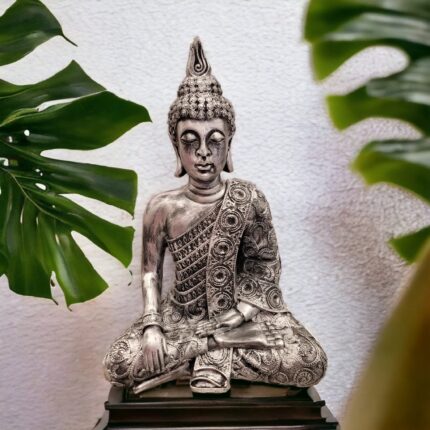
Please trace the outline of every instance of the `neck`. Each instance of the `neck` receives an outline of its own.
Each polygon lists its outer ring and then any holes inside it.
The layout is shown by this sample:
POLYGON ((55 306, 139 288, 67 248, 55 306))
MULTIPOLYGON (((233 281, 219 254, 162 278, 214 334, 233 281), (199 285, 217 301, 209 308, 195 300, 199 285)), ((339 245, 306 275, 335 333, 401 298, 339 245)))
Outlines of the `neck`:
POLYGON ((225 190, 225 183, 221 180, 220 175, 212 181, 208 182, 203 182, 190 178, 186 187, 185 193, 187 197, 196 202, 201 203, 211 203, 216 201, 223 197, 225 190))

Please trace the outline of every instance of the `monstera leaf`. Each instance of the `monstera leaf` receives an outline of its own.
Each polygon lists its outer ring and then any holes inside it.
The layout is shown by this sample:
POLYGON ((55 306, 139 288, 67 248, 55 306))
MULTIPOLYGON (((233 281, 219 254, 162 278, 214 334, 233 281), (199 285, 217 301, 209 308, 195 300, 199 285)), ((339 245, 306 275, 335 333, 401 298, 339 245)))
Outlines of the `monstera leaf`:
MULTIPOLYGON (((312 43, 312 57, 317 78, 322 80, 354 54, 367 47, 381 44, 396 47, 404 51, 409 58, 409 64, 402 72, 383 78, 369 80, 365 85, 346 95, 328 97, 328 103, 331 117, 340 130, 369 117, 385 117, 407 121, 423 134, 418 140, 391 140, 370 142, 361 150, 353 165, 369 184, 384 182, 400 186, 430 204, 430 2, 426 0, 310 0, 305 29, 306 38, 312 43)), ((409 262, 419 260, 416 274, 376 342, 374 350, 353 394, 343 421, 342 430, 428 430, 430 426, 430 368, 428 362, 430 351, 430 226, 391 241, 394 247, 409 262)))
POLYGON ((381 332, 368 365, 364 371, 362 376, 348 406, 342 425, 342 430, 428 430, 430 426, 430 372, 428 359, 430 352, 430 314, 429 310, 430 298, 430 246, 425 246, 420 257, 416 272, 402 299, 381 332))
MULTIPOLYGON (((116 225, 97 216, 67 198, 67 194, 79 194, 114 206, 133 214, 137 190, 137 180, 135 171, 49 158, 42 151, 61 148, 80 150, 90 150, 100 148, 112 142, 135 125, 151 120, 145 107, 117 97, 87 76, 77 63, 72 62, 68 67, 46 80, 32 85, 16 85, 0 80, 0 274, 6 274, 11 289, 20 294, 51 298, 51 278, 53 272, 64 293, 67 305, 91 299, 107 288, 107 284, 95 270, 72 236, 73 231, 82 234, 103 250, 115 257, 126 266, 131 262, 133 229, 116 225)), ((0 65, 17 60, 51 37, 63 34, 58 22, 41 2, 34 0, 17 0, 0 19, 0 65)))
POLYGON ((0 18, 0 65, 8 64, 16 61, 25 56, 32 51, 38 46, 44 42, 55 36, 61 36, 72 43, 63 33, 62 29, 58 21, 40 1, 36 0, 17 0, 0 18))
MULTIPOLYGON (((417 140, 378 141, 369 143, 359 154, 353 165, 369 184, 384 182, 400 186, 430 203, 430 10, 430 1, 424 0, 312 0, 309 5, 305 28, 305 37, 312 45, 312 56, 316 77, 322 80, 352 56, 365 48, 377 45, 385 45, 401 49, 409 57, 409 64, 402 72, 383 78, 369 80, 365 85, 346 95, 329 97, 328 102, 330 114, 336 126, 342 129, 370 117, 385 117, 406 121, 422 132, 423 137, 417 140)), ((415 260, 430 235, 430 226, 392 240, 392 244, 402 257, 411 262, 415 260)))

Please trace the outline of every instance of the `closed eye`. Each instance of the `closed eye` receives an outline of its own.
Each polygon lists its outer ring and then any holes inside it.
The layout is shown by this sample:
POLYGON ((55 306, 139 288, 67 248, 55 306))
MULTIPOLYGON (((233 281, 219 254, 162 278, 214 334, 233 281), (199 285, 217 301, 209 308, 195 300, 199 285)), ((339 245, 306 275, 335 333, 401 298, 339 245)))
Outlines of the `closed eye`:
POLYGON ((198 142, 198 138, 197 137, 194 133, 187 131, 181 135, 181 142, 186 145, 188 145, 193 144, 198 142))
POLYGON ((224 135, 220 132, 216 130, 210 135, 209 142, 213 144, 219 144, 223 142, 224 140, 224 135))
POLYGON ((209 143, 214 145, 218 145, 222 143, 224 139, 215 139, 211 138, 209 141, 209 143))

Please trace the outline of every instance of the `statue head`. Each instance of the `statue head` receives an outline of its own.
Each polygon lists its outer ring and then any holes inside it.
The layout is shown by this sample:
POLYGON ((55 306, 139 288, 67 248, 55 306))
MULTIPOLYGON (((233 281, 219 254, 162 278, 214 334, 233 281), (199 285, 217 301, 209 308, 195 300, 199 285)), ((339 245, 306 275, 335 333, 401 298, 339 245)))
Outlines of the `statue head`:
POLYGON ((235 117, 232 104, 223 96, 221 86, 211 72, 211 68, 206 59, 200 40, 196 37, 191 43, 185 78, 179 87, 176 100, 171 105, 168 116, 169 134, 174 147, 177 159, 177 167, 175 175, 179 177, 187 173, 191 175, 195 174, 200 178, 210 180, 215 175, 219 175, 222 169, 228 172, 233 171, 230 147, 235 130, 235 117))

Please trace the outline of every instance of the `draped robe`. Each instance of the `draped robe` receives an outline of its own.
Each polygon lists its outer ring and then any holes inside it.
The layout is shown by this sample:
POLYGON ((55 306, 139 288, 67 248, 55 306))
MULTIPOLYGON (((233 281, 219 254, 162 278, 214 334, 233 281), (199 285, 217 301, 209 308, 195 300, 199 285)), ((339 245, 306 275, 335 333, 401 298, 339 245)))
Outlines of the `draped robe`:
MULTIPOLYGON (((188 361, 193 364, 193 376, 195 381, 202 376, 211 380, 214 373, 221 376, 222 382, 217 391, 228 391, 231 378, 302 387, 307 387, 316 384, 324 375, 327 363, 326 355, 316 340, 291 314, 284 303, 279 284, 281 264, 269 206, 264 196, 253 184, 237 179, 227 181, 225 196, 184 233, 177 237, 168 239, 167 244, 175 263, 175 284, 160 305, 167 348, 165 373, 188 361), (239 300, 255 306, 261 310, 252 320, 266 328, 282 331, 284 347, 260 349, 244 348, 220 348, 207 351, 207 339, 195 337, 195 329, 201 321, 208 321, 235 306, 239 300)), ((106 378, 115 385, 132 386, 157 375, 145 369, 142 353, 142 322, 140 317, 111 347, 104 361, 106 378)))

